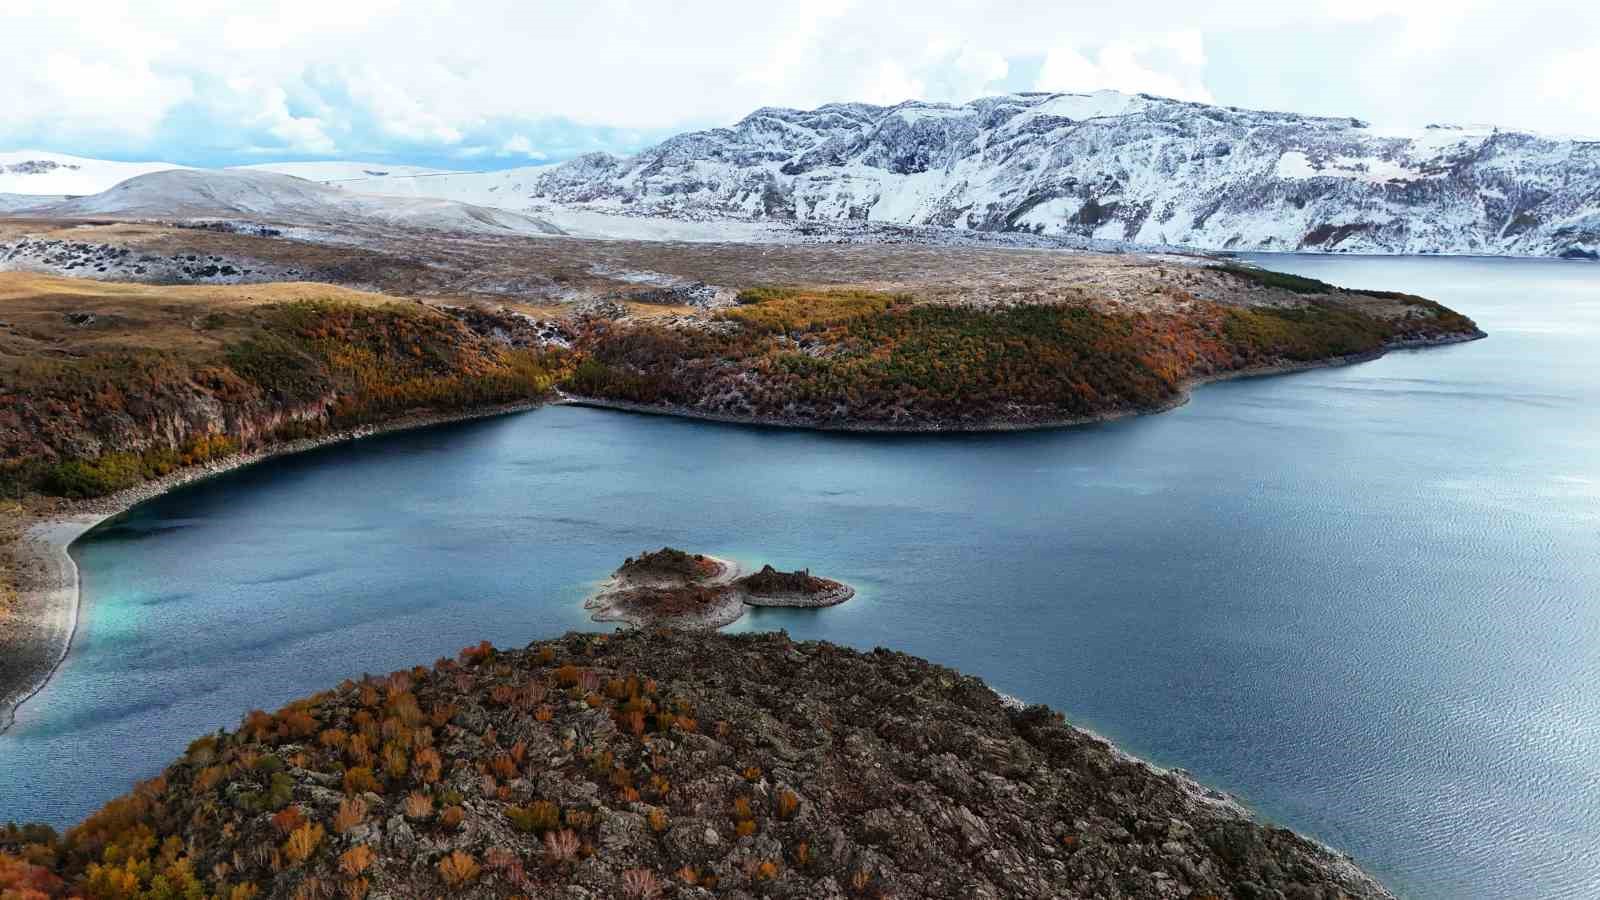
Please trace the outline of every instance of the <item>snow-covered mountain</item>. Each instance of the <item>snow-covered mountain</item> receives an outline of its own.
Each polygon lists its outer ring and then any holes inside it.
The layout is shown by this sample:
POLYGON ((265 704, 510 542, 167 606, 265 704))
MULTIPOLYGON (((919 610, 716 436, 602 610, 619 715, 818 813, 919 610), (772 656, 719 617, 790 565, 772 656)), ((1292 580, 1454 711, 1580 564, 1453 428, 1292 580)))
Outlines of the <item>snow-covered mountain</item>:
POLYGON ((87 195, 101 192, 124 180, 144 174, 183 167, 163 162, 125 162, 102 160, 36 150, 0 152, 0 193, 26 195, 87 195))
POLYGON ((1484 127, 1433 126, 1409 132, 1375 129, 1358 120, 1251 111, 1111 92, 1088 94, 1022 94, 983 99, 958 106, 913 101, 890 107, 837 103, 814 110, 760 109, 730 128, 682 134, 628 159, 593 153, 539 173, 527 197, 594 210, 701 218, 881 222, 984 230, 1021 230, 1213 249, 1506 254, 1542 256, 1600 254, 1600 142, 1551 138, 1484 127))
MULTIPOLYGON (((442 199, 530 214, 576 235, 714 240, 770 239, 788 223, 872 223, 1002 231, 1223 250, 1445 253, 1600 257, 1600 142, 1470 126, 1437 125, 1410 131, 1374 128, 1358 120, 1253 111, 1105 91, 1091 94, 1017 94, 952 105, 909 101, 892 107, 836 103, 810 111, 762 108, 731 127, 678 135, 631 158, 592 153, 564 163, 477 173, 354 162, 275 163, 241 169, 298 175, 352 195, 442 199)), ((125 166, 154 172, 168 164, 113 163, 29 151, 0 155, 0 193, 71 195, 109 188, 125 166)))
POLYGON ((97 194, 39 206, 27 212, 72 218, 105 216, 170 219, 242 219, 266 223, 315 226, 362 224, 488 234, 560 234, 561 230, 544 221, 503 209, 478 206, 443 199, 382 196, 351 192, 301 178, 264 171, 176 169, 137 176, 97 194))

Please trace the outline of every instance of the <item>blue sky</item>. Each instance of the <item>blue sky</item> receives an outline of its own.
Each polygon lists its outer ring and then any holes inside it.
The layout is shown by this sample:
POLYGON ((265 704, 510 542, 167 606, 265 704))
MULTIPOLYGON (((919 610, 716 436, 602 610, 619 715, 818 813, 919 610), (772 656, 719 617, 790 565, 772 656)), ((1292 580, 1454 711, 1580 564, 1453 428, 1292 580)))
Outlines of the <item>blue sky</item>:
POLYGON ((559 160, 593 150, 630 153, 680 130, 730 124, 760 105, 809 106, 846 99, 888 104, 912 98, 952 102, 1016 90, 1129 90, 1239 106, 1358 117, 1388 126, 1481 122, 1562 133, 1600 135, 1600 94, 1591 87, 1600 50, 1600 4, 1564 0, 1281 3, 1258 0, 1116 3, 950 0, 821 0, 784 6, 726 2, 365 0, 256 2, 171 0, 158 4, 8 0, 0 9, 0 150, 34 148, 93 156, 210 165, 305 159, 357 159, 458 169, 498 168, 559 160))

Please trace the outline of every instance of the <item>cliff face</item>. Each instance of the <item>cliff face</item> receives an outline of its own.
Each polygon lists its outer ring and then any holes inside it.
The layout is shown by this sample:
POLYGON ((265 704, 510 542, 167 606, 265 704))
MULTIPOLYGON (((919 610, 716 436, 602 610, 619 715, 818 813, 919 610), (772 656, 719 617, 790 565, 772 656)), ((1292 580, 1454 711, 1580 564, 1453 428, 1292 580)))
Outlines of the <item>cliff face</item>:
MULTIPOLYGON (((113 803, 55 844, 35 833, 30 876, 50 893, 130 896, 164 878, 166 888, 236 897, 420 896, 661 897, 1389 897, 1344 857, 1285 830, 1258 825, 1227 799, 1130 759, 1042 707, 1010 708, 977 680, 902 654, 791 642, 784 634, 731 636, 633 632, 606 636, 574 634, 514 652, 470 647, 457 659, 348 684, 273 713, 250 713, 238 731, 201 738, 160 777, 113 803)), ((10 836, 14 854, 30 836, 10 836)))
POLYGON ((1560 139, 1483 127, 1434 126, 1409 132, 1375 129, 1360 121, 1245 110, 1111 92, 1088 94, 1022 94, 981 99, 959 106, 911 101, 892 107, 837 103, 813 110, 759 109, 731 128, 682 134, 628 159, 593 154, 567 163, 533 180, 532 197, 593 208, 694 218, 726 217, 804 222, 878 222, 988 231, 1017 231, 1230 250, 1456 253, 1588 257, 1600 254, 1600 141, 1560 139))

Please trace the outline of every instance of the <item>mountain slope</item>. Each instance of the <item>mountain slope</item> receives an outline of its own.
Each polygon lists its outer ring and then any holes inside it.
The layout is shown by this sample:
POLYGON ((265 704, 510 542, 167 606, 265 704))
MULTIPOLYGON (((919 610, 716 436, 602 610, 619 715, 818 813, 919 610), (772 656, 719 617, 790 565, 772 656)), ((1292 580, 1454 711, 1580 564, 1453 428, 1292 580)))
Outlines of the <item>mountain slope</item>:
POLYGON ((124 162, 101 160, 35 150, 0 152, 0 193, 32 195, 83 195, 97 193, 127 179, 152 172, 181 168, 175 164, 163 162, 124 162))
POLYGON ((1236 250, 1585 255, 1600 252, 1600 143, 1486 129, 1435 126, 1409 133, 1374 129, 1360 121, 1241 110, 1110 92, 1091 94, 1023 94, 982 99, 960 106, 915 102, 889 107, 837 103, 814 110, 760 109, 731 128, 681 134, 630 159, 591 153, 541 174, 530 197, 588 208, 696 218, 723 217, 811 222, 861 221, 1059 234, 1236 250))
POLYGON ((395 196, 440 198, 479 205, 518 210, 525 206, 539 176, 553 169, 551 165, 528 166, 485 172, 464 172, 412 167, 333 162, 285 163, 260 164, 246 169, 272 172, 310 179, 355 192, 395 196))
POLYGON ((483 233, 560 234, 560 230, 542 221, 502 209, 474 206, 441 199, 384 197, 350 192, 304 179, 269 172, 238 170, 171 170, 134 177, 98 194, 69 200, 40 208, 47 214, 60 217, 111 216, 177 218, 244 218, 275 223, 313 225, 375 224, 407 228, 483 233))

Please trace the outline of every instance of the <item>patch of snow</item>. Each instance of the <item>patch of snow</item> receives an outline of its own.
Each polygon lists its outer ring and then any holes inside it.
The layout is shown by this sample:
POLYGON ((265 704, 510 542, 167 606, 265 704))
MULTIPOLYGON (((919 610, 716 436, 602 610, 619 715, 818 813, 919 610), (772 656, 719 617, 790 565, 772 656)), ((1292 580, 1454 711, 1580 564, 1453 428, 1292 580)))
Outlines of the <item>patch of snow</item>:
POLYGON ((182 168, 175 164, 163 162, 126 162, 101 160, 36 150, 0 152, 0 193, 53 196, 94 194, 105 190, 126 179, 153 172, 182 168))
POLYGON ((1339 177, 1356 179, 1379 185, 1394 180, 1414 180, 1426 178, 1440 177, 1443 173, 1428 173, 1387 160, 1378 158, 1334 157, 1322 163, 1313 162, 1304 152, 1290 151, 1282 154, 1277 163, 1276 174, 1281 178, 1339 177))
POLYGON ((237 170, 172 170, 137 176, 98 194, 57 203, 47 207, 49 214, 64 217, 122 216, 135 218, 234 219, 329 227, 347 224, 374 224, 395 227, 472 233, 537 235, 560 234, 559 228, 516 212, 431 198, 402 198, 354 193, 300 178, 268 172, 237 170))
POLYGON ((1140 103, 1140 97, 1110 90, 1101 90, 1086 94, 1064 94, 1058 95, 1034 107, 1033 114, 1041 116, 1055 116, 1077 120, 1122 116, 1134 110, 1140 103))

